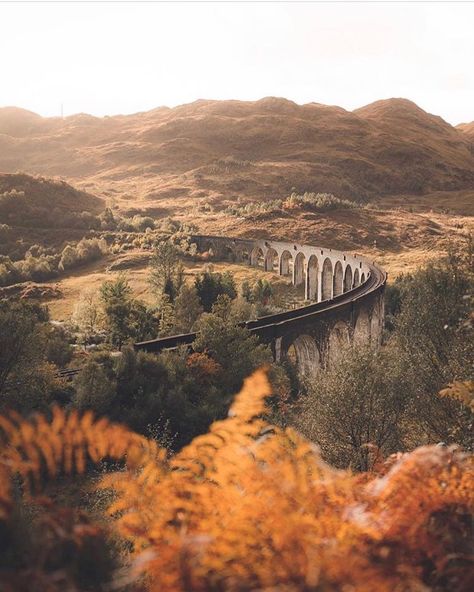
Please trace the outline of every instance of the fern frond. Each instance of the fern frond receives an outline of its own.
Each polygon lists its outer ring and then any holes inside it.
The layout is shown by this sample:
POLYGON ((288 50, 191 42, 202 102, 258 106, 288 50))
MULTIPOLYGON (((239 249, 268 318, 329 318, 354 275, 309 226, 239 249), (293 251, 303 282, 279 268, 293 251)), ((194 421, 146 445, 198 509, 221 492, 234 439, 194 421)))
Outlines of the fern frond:
POLYGON ((474 413, 474 381, 455 381, 446 388, 440 391, 439 395, 442 397, 448 397, 461 402, 467 407, 474 413))

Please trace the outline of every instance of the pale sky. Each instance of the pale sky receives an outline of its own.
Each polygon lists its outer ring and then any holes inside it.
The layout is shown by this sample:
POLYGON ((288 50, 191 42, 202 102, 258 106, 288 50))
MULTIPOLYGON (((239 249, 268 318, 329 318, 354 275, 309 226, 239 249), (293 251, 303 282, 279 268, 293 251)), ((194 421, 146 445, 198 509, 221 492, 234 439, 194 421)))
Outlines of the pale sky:
POLYGON ((254 100, 267 96, 285 97, 298 103, 317 102, 352 109, 383 98, 404 97, 453 124, 474 121, 474 3, 459 2, 347 3, 303 3, 295 2, 186 2, 152 3, 132 2, 60 3, 56 2, 0 3, 0 106, 14 105, 48 116, 60 115, 62 103, 65 115, 83 112, 100 115, 145 111, 162 105, 175 106, 201 98, 254 100))

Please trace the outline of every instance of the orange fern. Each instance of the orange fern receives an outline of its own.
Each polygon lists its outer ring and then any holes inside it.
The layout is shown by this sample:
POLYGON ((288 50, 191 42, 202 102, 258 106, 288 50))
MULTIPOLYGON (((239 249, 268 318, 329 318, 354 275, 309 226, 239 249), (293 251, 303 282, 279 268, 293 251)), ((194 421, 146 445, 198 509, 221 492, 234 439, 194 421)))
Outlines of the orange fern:
POLYGON ((247 379, 226 420, 215 422, 207 434, 200 436, 171 459, 155 443, 104 420, 95 421, 91 415, 66 414, 56 409, 50 423, 39 417, 27 423, 14 414, 0 421, 4 436, 0 457, 0 510, 6 517, 12 502, 6 483, 14 473, 19 473, 37 489, 45 477, 75 470, 84 471, 87 462, 96 462, 106 457, 127 460, 125 470, 107 476, 100 487, 113 487, 117 495, 109 510, 119 534, 131 543, 134 571, 151 592, 275 590, 354 590, 358 592, 426 591, 426 583, 441 575, 467 591, 468 556, 456 559, 455 577, 446 573, 450 549, 441 549, 432 530, 432 516, 446 512, 445 530, 450 528, 452 514, 474 513, 474 481, 472 456, 451 448, 427 447, 391 459, 389 468, 377 475, 360 476, 331 468, 321 460, 318 450, 294 431, 271 426, 264 420, 265 398, 272 392, 263 370, 247 379))

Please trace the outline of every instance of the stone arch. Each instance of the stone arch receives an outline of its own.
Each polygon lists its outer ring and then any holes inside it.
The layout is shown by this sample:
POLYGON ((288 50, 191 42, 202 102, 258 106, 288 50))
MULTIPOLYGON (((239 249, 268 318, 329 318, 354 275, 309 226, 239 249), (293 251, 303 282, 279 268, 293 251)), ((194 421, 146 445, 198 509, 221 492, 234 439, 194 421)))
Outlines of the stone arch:
POLYGON ((360 285, 359 270, 357 267, 354 272, 353 279, 353 286, 354 288, 360 285))
POLYGON ((328 342, 328 366, 331 366, 340 360, 345 348, 349 347, 350 341, 350 337, 348 325, 342 321, 338 321, 331 330, 328 342))
POLYGON ((317 300, 318 296, 318 279, 319 267, 318 260, 316 255, 311 255, 308 261, 307 272, 307 279, 306 300, 317 300))
POLYGON ((358 315, 355 325, 353 337, 354 346, 358 347, 366 345, 370 343, 371 327, 371 323, 368 314, 366 310, 361 310, 358 315))
POLYGON ((237 258, 238 261, 246 265, 250 265, 250 254, 248 250, 249 249, 243 248, 238 251, 237 258))
POLYGON ((329 258, 326 258, 324 261, 322 271, 322 301, 332 298, 333 277, 333 273, 332 264, 329 258))
POLYGON ((366 279, 365 277, 365 273, 362 273, 361 275, 360 284, 363 284, 364 283, 366 279))
POLYGON ((207 253, 207 259, 211 259, 217 255, 218 251, 217 246, 214 241, 209 240, 205 240, 202 245, 203 249, 203 253, 207 253))
POLYGON ((294 280, 293 282, 295 286, 301 285, 305 280, 305 258, 304 253, 300 252, 295 256, 294 273, 294 280))
POLYGON ((265 270, 268 271, 274 271, 278 272, 279 263, 278 262, 278 254, 275 249, 269 247, 265 255, 265 270))
POLYGON ((287 249, 281 254, 280 261, 280 275, 285 276, 292 276, 293 272, 293 258, 291 253, 287 249))
POLYGON ((312 374, 319 368, 320 362, 320 356, 318 348, 314 339, 310 336, 306 334, 298 336, 289 347, 287 351, 287 357, 289 360, 297 365, 299 374, 305 376, 312 374))
POLYGON ((350 265, 347 265, 345 271, 344 276, 343 287, 343 291, 346 292, 352 289, 352 284, 353 280, 352 269, 350 265))
POLYGON ((250 256, 250 260, 251 266, 256 267, 260 267, 264 268, 265 259, 264 258, 263 250, 258 246, 256 246, 252 251, 250 256))
POLYGON ((223 254, 225 259, 229 261, 234 262, 237 260, 237 254, 235 251, 235 249, 228 245, 223 246, 223 254))
POLYGON ((341 261, 337 261, 334 268, 333 285, 333 297, 337 296, 343 293, 343 269, 341 261))

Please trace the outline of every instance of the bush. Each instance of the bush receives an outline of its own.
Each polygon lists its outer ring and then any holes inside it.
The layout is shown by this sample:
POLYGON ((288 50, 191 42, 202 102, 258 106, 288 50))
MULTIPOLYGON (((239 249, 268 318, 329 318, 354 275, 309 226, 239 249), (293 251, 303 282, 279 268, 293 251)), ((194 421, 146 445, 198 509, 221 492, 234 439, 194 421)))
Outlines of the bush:
POLYGON ((411 392, 409 380, 405 373, 405 361, 393 347, 378 352, 370 348, 348 349, 331 370, 319 372, 316 378, 308 383, 308 393, 297 407, 294 421, 303 434, 320 446, 324 458, 333 465, 343 468, 349 467, 361 471, 371 470, 374 462, 404 448, 404 435, 403 426, 407 416, 408 403, 411 392))
POLYGON ((287 199, 279 199, 262 202, 250 202, 242 206, 230 206, 225 210, 225 214, 247 218, 261 214, 285 213, 285 211, 302 210, 320 212, 325 212, 338 209, 350 209, 360 207, 358 203, 344 199, 337 198, 333 194, 306 192, 303 194, 292 193, 287 199))
POLYGON ((225 294, 232 299, 236 298, 237 294, 236 284, 231 273, 227 271, 223 274, 207 270, 195 278, 195 286, 204 311, 210 312, 219 295, 225 294))
MULTIPOLYGON (((0 520, 9 525, 14 518, 15 503, 10 486, 16 474, 33 477, 35 485, 59 475, 85 471, 87 460, 96 464, 109 459, 125 464, 123 470, 106 475, 99 487, 115 489, 108 511, 116 534, 127 542, 122 558, 127 571, 120 573, 127 587, 159 592, 286 590, 290 592, 317 590, 391 591, 438 590, 471 591, 471 554, 474 493, 471 456, 453 448, 423 447, 380 463, 376 470, 359 475, 334 469, 322 461, 316 448, 292 429, 281 430, 265 421, 265 399, 272 391, 262 371, 247 380, 225 420, 214 423, 207 434, 193 440, 184 450, 170 457, 162 448, 122 426, 75 415, 69 416, 56 409, 51 423, 44 418, 27 422, 2 417, 5 434, 0 448, 0 520)), ((70 553, 53 555, 55 570, 31 557, 18 570, 0 569, 0 584, 11 584, 10 589, 77 589, 70 577, 70 553)), ((44 538, 41 557, 47 556, 52 542, 71 534, 69 548, 73 557, 101 532, 98 525, 92 529, 84 518, 76 522, 50 498, 47 505, 55 510, 52 528, 40 532, 44 538)), ((99 544, 89 559, 101 575, 99 544)), ((88 581, 84 589, 100 589, 101 577, 88 581)))
POLYGON ((79 409, 84 410, 89 409, 94 411, 100 415, 109 411, 114 400, 116 388, 114 381, 104 368, 94 360, 90 360, 82 369, 76 378, 74 382, 75 393, 73 399, 74 405, 79 409))

